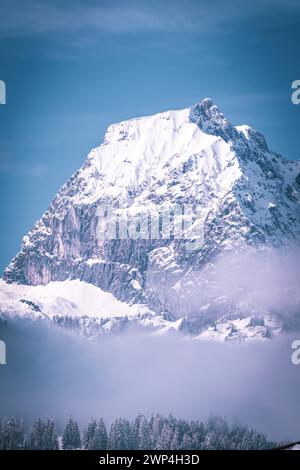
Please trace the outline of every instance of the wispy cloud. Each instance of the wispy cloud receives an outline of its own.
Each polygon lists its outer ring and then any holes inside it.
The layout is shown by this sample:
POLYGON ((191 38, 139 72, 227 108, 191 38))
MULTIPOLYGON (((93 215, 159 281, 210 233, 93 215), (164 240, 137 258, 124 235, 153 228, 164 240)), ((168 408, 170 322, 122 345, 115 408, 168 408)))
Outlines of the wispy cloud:
POLYGON ((220 101, 222 101, 222 104, 226 106, 230 105, 233 106, 239 106, 243 108, 252 105, 257 106, 270 104, 279 103, 287 99, 282 93, 278 93, 274 92, 265 91, 263 92, 236 93, 232 94, 220 95, 220 101))
POLYGON ((71 3, 66 1, 51 1, 26 0, 22 2, 15 0, 0 0, 1 21, 0 26, 0 37, 20 37, 32 35, 46 35, 54 33, 58 33, 70 35, 85 31, 92 35, 96 33, 128 33, 154 31, 174 32, 179 31, 195 32, 224 31, 228 22, 243 19, 257 15, 270 16, 275 15, 277 22, 285 22, 292 19, 292 12, 300 12, 300 5, 298 0, 288 0, 284 3, 278 0, 255 0, 251 2, 243 2, 236 0, 225 2, 221 0, 187 0, 183 1, 173 0, 167 0, 163 2, 156 0, 125 0, 75 1, 71 3))
POLYGON ((11 174, 15 175, 16 177, 20 177, 37 179, 45 176, 48 172, 48 167, 44 163, 38 162, 21 162, 13 157, 10 153, 6 146, 1 146, 0 151, 0 174, 6 175, 11 174))

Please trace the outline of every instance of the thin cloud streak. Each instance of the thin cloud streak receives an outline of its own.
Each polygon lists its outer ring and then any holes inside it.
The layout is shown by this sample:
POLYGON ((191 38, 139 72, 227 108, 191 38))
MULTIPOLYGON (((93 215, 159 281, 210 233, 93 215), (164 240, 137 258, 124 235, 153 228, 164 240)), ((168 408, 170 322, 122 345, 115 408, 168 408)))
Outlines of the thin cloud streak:
POLYGON ((30 163, 18 161, 10 156, 7 152, 0 148, 0 174, 4 175, 11 174, 16 176, 35 179, 44 177, 48 172, 48 168, 45 164, 38 162, 34 162, 30 163))
POLYGON ((272 0, 246 2, 242 6, 240 1, 224 2, 220 0, 208 1, 187 0, 183 2, 169 0, 163 3, 155 0, 149 2, 141 1, 124 1, 74 2, 71 8, 69 2, 40 2, 36 0, 28 0, 25 5, 15 0, 0 0, 1 21, 0 26, 0 37, 24 37, 34 35, 47 35, 55 33, 73 35, 79 32, 88 31, 89 35, 104 33, 136 33, 156 31, 169 32, 189 32, 193 33, 226 32, 228 23, 232 21, 240 21, 256 15, 263 17, 275 15, 276 19, 275 23, 284 23, 291 20, 292 13, 300 11, 300 3, 292 0, 284 3, 272 0))

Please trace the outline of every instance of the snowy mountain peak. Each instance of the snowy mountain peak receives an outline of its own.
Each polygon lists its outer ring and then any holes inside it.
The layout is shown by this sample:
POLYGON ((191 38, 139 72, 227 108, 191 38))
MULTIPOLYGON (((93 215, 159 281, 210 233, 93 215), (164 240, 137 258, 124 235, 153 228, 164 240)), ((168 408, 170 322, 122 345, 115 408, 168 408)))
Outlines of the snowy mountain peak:
POLYGON ((226 120, 224 116, 210 98, 206 98, 195 105, 191 107, 191 118, 193 117, 195 121, 198 118, 197 124, 201 127, 205 128, 204 123, 211 123, 222 120, 226 120))
POLYGON ((215 135, 223 138, 227 142, 230 140, 234 140, 238 138, 238 134, 235 128, 225 117, 219 110, 217 106, 213 104, 212 100, 209 98, 207 98, 198 104, 197 104, 191 108, 190 117, 191 121, 195 123, 198 127, 208 134, 215 135))
MULTIPOLYGON (((205 275, 213 276, 215 260, 223 254, 251 248, 259 249, 299 242, 300 228, 300 164, 296 161, 289 161, 270 151, 263 135, 248 125, 234 127, 208 98, 194 106, 180 110, 174 110, 112 124, 107 130, 103 143, 91 151, 84 164, 61 189, 44 215, 24 238, 21 250, 12 261, 4 273, 4 281, 35 285, 72 279, 78 279, 112 293, 120 302, 148 304, 152 312, 176 319, 189 315, 204 321, 212 303, 199 293, 196 303, 189 300, 195 290, 200 293, 199 280, 206 286, 205 275), (176 237, 171 230, 154 237, 148 232, 154 218, 176 204, 183 208, 182 216, 189 220, 189 228, 183 230, 181 237, 176 237), (106 223, 105 215, 100 216, 97 208, 104 205, 111 211, 122 207, 122 216, 128 224, 122 234, 116 229, 114 237, 99 239, 98 227, 106 223), (139 227, 141 213, 149 225, 146 230, 132 229, 132 225, 139 227), (186 250, 186 240, 196 242, 193 249, 186 250), (187 207, 194 212, 185 212, 187 207)), ((223 299, 214 303, 214 312, 226 317, 226 313, 251 316, 251 311, 229 304, 223 299)))
MULTIPOLYGON (((127 190, 135 192, 139 191, 141 187, 152 182, 156 179, 160 179, 162 175, 167 173, 167 169, 179 168, 193 156, 198 154, 211 146, 218 140, 218 136, 206 133, 191 118, 191 107, 181 110, 172 110, 154 115, 128 120, 109 126, 102 145, 91 152, 85 167, 91 166, 94 172, 103 183, 105 187, 105 196, 120 194, 127 190)), ((95 194, 94 186, 90 192, 95 194)), ((98 195, 102 194, 101 187, 98 195)))
POLYGON ((190 120, 198 125, 197 126, 205 132, 209 134, 219 136, 227 142, 235 143, 241 139, 241 134, 248 140, 257 145, 262 150, 269 151, 264 135, 249 125, 233 126, 230 122, 212 101, 210 98, 206 98, 201 102, 192 107, 190 113, 190 120))

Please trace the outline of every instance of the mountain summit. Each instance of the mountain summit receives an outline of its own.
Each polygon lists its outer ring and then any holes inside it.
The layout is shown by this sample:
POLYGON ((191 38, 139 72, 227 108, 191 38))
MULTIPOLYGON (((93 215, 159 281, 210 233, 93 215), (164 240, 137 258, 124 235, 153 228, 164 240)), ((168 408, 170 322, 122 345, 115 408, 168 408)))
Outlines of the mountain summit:
MULTIPOLYGON (((5 270, 3 281, 32 286, 77 279, 93 285, 114 295, 118 300, 126 303, 147 305, 155 314, 174 321, 185 318, 190 325, 191 319, 198 335, 202 328, 195 319, 206 319, 205 296, 196 286, 209 282, 214 283, 213 271, 217 261, 229 253, 238 253, 299 243, 300 225, 300 162, 287 160, 270 150, 263 135, 252 127, 245 125, 235 127, 227 120, 209 98, 190 108, 166 112, 113 124, 107 130, 102 144, 90 152, 84 164, 61 189, 43 216, 23 239, 21 250, 5 270), (182 208, 180 235, 176 236, 173 224, 168 236, 163 230, 161 216, 168 211, 173 222, 177 208, 182 208), (108 212, 115 221, 115 231, 111 229, 110 236, 99 236, 99 231, 107 222, 108 212), (150 236, 158 216, 159 236, 150 236), (186 239, 192 242, 192 249, 187 249, 186 239), (145 234, 141 226, 148 227, 145 234)), ((228 303, 222 304, 222 314, 229 314, 228 303)), ((249 309, 243 312, 239 309, 239 316, 253 315, 249 309)), ((235 306, 230 308, 231 316, 235 306)))

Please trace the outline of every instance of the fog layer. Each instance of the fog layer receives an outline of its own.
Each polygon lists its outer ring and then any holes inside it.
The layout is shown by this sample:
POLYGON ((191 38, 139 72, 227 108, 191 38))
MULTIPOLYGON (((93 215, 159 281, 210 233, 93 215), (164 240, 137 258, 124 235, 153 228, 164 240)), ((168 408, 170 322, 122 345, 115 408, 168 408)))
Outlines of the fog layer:
POLYGON ((110 336, 94 344, 61 328, 35 322, 26 325, 17 321, 10 325, 0 325, 0 338, 5 340, 7 348, 7 365, 0 367, 0 415, 16 413, 29 420, 38 417, 52 417, 60 421, 71 414, 84 423, 92 417, 103 416, 108 422, 118 416, 133 417, 138 411, 149 415, 156 412, 171 413, 178 417, 204 419, 211 413, 222 415, 230 419, 236 419, 266 433, 271 439, 300 439, 300 405, 299 401, 300 385, 300 366, 293 365, 291 361, 292 350, 291 345, 296 336, 283 336, 279 339, 233 345, 228 343, 204 342, 193 339, 185 339, 179 336, 153 336, 132 332, 125 336, 110 336))

